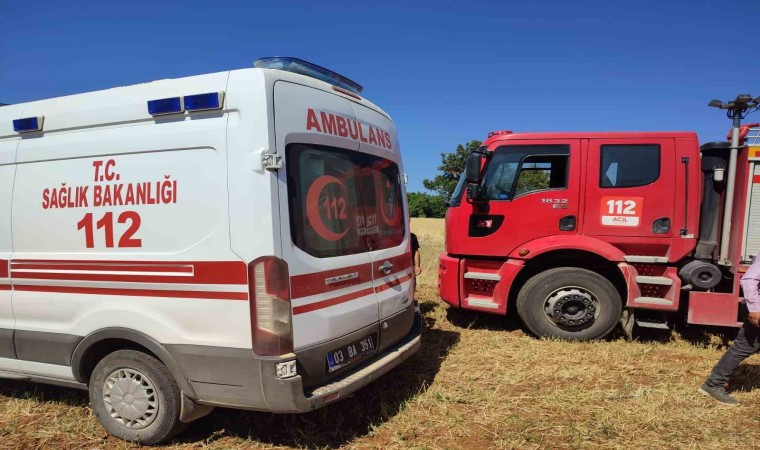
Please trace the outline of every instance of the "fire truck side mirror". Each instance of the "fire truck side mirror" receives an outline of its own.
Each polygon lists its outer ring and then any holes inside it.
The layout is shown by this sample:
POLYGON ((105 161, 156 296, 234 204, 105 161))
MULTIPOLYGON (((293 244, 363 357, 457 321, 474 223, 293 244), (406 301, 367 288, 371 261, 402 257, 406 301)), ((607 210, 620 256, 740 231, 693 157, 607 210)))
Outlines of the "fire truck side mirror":
POLYGON ((482 200, 481 195, 482 192, 479 184, 469 184, 466 189, 466 195, 468 201, 475 201, 482 200))
POLYGON ((478 153, 472 153, 468 155, 466 162, 465 176, 468 183, 477 184, 479 185, 481 181, 481 175, 480 173, 482 165, 483 155, 478 153))

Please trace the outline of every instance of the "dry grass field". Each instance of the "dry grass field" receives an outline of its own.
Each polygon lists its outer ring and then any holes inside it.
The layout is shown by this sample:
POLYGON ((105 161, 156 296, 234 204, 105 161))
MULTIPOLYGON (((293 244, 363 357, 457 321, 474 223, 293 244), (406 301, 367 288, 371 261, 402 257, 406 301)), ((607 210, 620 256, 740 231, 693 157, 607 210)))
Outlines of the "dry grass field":
MULTIPOLYGON (((719 407, 695 392, 724 348, 724 338, 691 328, 662 341, 627 342, 618 336, 604 342, 580 343, 540 340, 527 336, 512 319, 449 310, 436 296, 436 257, 443 247, 443 221, 434 219, 415 219, 411 225, 422 246, 424 272, 419 281, 418 296, 426 319, 422 348, 414 357, 353 397, 306 415, 276 415, 217 409, 165 448, 177 449, 318 448, 441 448, 464 449, 507 448, 667 448, 753 448, 760 439, 760 357, 754 356, 741 367, 733 386, 743 406, 733 409, 719 407)), ((0 447, 6 449, 66 448, 87 449, 124 449, 137 447, 106 436, 89 409, 86 392, 2 380, 0 384, 0 447)))

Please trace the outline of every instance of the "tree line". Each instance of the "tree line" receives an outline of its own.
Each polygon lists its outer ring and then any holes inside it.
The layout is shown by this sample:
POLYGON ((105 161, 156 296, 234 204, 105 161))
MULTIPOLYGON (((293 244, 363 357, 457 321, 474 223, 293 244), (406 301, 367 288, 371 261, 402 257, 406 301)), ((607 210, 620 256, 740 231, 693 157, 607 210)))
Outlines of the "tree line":
POLYGON ((431 179, 423 179, 423 186, 435 194, 420 192, 411 192, 407 194, 410 217, 432 217, 441 218, 445 216, 446 208, 446 203, 453 193, 460 177, 465 169, 467 154, 481 146, 481 141, 473 140, 463 145, 458 145, 455 151, 450 153, 441 153, 441 164, 436 168, 440 173, 431 179))

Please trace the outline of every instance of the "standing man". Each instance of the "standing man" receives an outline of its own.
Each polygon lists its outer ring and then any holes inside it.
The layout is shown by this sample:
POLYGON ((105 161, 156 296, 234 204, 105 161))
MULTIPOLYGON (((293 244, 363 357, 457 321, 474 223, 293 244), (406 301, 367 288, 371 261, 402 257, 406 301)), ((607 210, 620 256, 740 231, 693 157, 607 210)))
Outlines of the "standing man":
POLYGON ((420 262, 420 246, 417 238, 414 233, 410 233, 411 241, 412 256, 413 260, 413 265, 415 277, 421 274, 422 270, 420 262))
POLYGON ((725 387, 731 373, 749 356, 760 351, 760 254, 758 254, 749 268, 740 281, 745 298, 743 306, 747 311, 747 315, 743 325, 731 347, 726 352, 713 369, 709 377, 699 390, 701 394, 711 397, 722 405, 734 407, 740 403, 728 394, 725 387))

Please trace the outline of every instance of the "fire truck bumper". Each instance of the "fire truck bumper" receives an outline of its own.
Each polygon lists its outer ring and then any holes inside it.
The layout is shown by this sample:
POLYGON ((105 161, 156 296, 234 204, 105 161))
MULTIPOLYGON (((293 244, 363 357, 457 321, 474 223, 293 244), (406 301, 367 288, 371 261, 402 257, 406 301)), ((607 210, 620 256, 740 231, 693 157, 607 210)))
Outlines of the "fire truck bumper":
POLYGON ((460 308, 459 282, 461 258, 449 256, 446 252, 439 254, 438 283, 438 293, 442 300, 454 307, 460 308))

